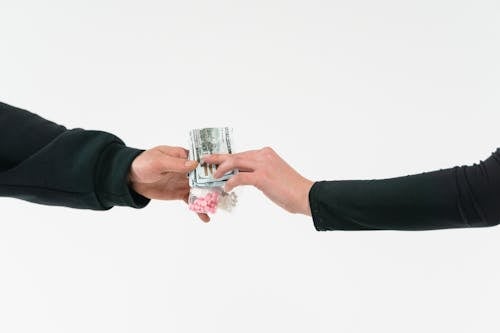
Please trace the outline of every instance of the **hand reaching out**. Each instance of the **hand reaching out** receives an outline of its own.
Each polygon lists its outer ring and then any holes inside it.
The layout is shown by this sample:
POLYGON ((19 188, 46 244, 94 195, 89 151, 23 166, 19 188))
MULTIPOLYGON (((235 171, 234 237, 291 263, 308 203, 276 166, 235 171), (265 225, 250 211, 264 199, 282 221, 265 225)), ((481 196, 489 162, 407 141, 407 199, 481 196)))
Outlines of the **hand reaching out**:
POLYGON ((221 177, 227 172, 234 169, 238 169, 239 173, 228 180, 225 186, 225 190, 229 192, 234 188, 241 185, 252 185, 259 189, 271 200, 289 212, 311 215, 308 196, 313 182, 303 177, 283 160, 272 148, 267 147, 262 149, 233 154, 217 154, 205 156, 202 162, 219 165, 214 175, 215 179, 221 177))
MULTIPOLYGON (((136 157, 131 166, 129 176, 129 182, 134 191, 150 199, 169 200, 182 200, 187 203, 190 189, 188 182, 187 173, 196 168, 198 162, 188 160, 188 151, 181 147, 159 146, 146 151, 136 157)), ((210 218, 205 214, 197 214, 203 222, 209 222, 210 218)))

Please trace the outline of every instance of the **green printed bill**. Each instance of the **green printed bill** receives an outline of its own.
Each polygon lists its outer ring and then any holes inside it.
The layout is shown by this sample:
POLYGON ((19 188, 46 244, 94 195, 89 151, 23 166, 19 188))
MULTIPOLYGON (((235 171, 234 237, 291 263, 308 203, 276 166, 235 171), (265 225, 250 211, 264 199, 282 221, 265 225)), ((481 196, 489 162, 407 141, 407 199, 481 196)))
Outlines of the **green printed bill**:
POLYGON ((217 165, 211 164, 201 163, 202 158, 207 155, 216 154, 229 154, 233 153, 232 129, 228 127, 221 127, 219 128, 210 128, 194 129, 190 131, 190 141, 189 158, 199 162, 198 167, 189 174, 189 181, 190 187, 203 187, 208 188, 219 187, 223 187, 226 181, 236 174, 238 170, 231 170, 216 180, 213 175, 217 169, 217 165))

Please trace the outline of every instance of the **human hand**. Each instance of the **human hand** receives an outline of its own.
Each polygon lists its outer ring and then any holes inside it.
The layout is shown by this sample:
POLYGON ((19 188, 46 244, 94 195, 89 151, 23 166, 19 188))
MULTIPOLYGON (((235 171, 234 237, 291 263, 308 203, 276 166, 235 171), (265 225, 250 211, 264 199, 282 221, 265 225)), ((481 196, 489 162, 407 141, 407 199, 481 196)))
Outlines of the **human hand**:
POLYGON ((267 147, 262 149, 233 154, 218 154, 203 156, 202 163, 215 164, 218 166, 213 178, 220 178, 227 172, 234 169, 238 169, 239 173, 228 180, 225 186, 225 191, 229 192, 234 188, 241 185, 253 185, 264 193, 269 199, 289 212, 307 215, 311 215, 308 196, 313 182, 303 177, 283 160, 272 148, 267 147))
MULTIPOLYGON (((188 160, 188 151, 181 147, 159 146, 148 150, 144 151, 135 158, 131 165, 129 176, 129 183, 133 190, 147 198, 165 200, 182 200, 188 203, 189 189, 188 179, 186 174, 196 168, 198 163, 195 161, 188 160)), ((211 218, 206 214, 197 214, 203 222, 209 222, 211 218)))

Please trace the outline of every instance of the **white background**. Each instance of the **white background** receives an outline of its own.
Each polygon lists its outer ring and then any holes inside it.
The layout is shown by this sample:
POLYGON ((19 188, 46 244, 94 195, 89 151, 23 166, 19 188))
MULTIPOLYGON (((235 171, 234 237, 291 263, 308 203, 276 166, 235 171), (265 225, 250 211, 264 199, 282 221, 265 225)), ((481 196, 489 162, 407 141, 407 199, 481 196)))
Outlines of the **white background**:
MULTIPOLYGON (((67 126, 112 131, 132 147, 146 148, 161 144, 186 145, 190 128, 232 125, 239 151, 270 145, 302 173, 313 180, 384 178, 479 162, 499 146, 500 34, 500 5, 498 1, 423 0, 419 1, 304 1, 123 1, 40 1, 0 0, 0 101, 22 107, 67 126)), ((105 213, 40 206, 6 198, 0 199, 0 332, 431 332, 498 332, 500 328, 500 228, 423 232, 315 232, 310 218, 285 213, 252 188, 241 188, 239 208, 231 214, 219 213, 205 226, 180 202, 153 202, 146 209, 115 208, 105 213)))

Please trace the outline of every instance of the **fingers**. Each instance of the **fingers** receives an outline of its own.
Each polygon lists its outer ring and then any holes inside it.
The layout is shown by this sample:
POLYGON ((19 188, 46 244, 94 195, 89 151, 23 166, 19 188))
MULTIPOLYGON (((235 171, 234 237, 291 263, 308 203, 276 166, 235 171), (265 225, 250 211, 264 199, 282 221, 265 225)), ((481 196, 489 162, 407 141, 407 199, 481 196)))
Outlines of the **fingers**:
POLYGON ((179 158, 168 156, 160 158, 159 162, 160 171, 163 173, 168 172, 185 173, 189 172, 193 170, 197 167, 198 163, 197 161, 189 160, 183 158, 179 158))
POLYGON ((245 153, 231 154, 217 154, 205 156, 202 160, 205 163, 214 164, 218 165, 215 173, 214 174, 214 178, 220 178, 226 173, 234 169, 238 169, 241 171, 251 171, 255 169, 256 165, 256 161, 254 155, 254 151, 243 152, 245 153))
POLYGON ((160 146, 158 146, 154 148, 163 153, 170 156, 181 158, 188 158, 188 155, 189 151, 182 147, 176 147, 164 145, 160 146))
POLYGON ((201 162, 202 163, 214 164, 219 165, 221 164, 232 155, 228 154, 213 154, 211 155, 207 155, 202 157, 201 162))
POLYGON ((234 176, 226 182, 225 186, 224 187, 224 191, 228 192, 232 191, 235 187, 243 185, 251 185, 256 186, 257 177, 256 177, 255 173, 253 173, 241 172, 234 176))
POLYGON ((161 160, 161 172, 174 172, 185 173, 189 172, 193 170, 197 167, 198 163, 196 161, 192 161, 186 160, 188 157, 189 151, 182 147, 175 147, 163 145, 153 148, 159 151, 166 156, 161 160), (181 159, 176 161, 174 158, 181 159))
POLYGON ((240 157, 244 159, 248 159, 254 155, 258 151, 252 150, 248 151, 242 152, 241 153, 229 154, 214 154, 202 156, 202 162, 204 162, 214 164, 220 164, 230 157, 240 157))
POLYGON ((206 223, 210 222, 210 218, 207 214, 201 213, 197 213, 198 217, 205 223, 206 223))

